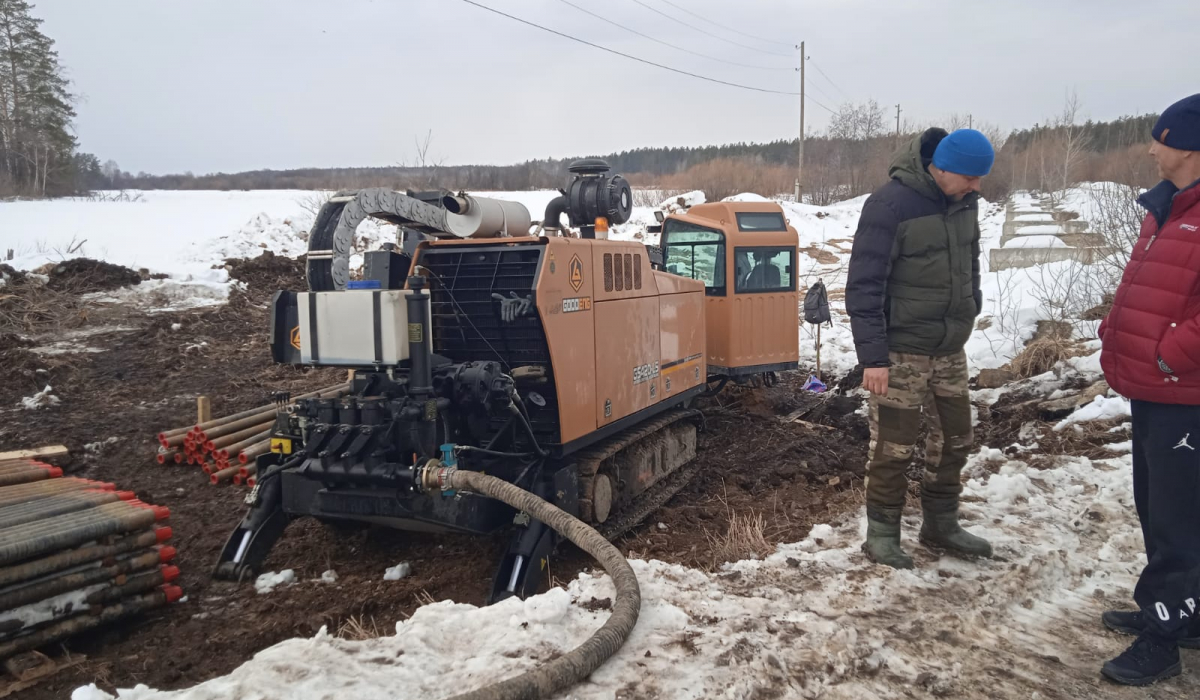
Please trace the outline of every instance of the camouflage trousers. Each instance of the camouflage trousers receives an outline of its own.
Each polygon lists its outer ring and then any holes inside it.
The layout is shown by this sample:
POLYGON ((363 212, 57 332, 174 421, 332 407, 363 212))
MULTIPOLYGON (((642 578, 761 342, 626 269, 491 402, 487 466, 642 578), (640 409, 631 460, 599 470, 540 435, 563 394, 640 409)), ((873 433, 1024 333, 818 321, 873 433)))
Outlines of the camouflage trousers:
POLYGON ((968 370, 965 351, 944 358, 892 352, 887 396, 870 396, 870 420, 871 438, 865 497, 869 506, 900 507, 904 504, 908 483, 906 473, 911 463, 920 434, 922 412, 930 424, 925 446, 925 469, 922 484, 922 501, 927 509, 955 508, 962 489, 961 474, 974 441, 968 383, 968 370))

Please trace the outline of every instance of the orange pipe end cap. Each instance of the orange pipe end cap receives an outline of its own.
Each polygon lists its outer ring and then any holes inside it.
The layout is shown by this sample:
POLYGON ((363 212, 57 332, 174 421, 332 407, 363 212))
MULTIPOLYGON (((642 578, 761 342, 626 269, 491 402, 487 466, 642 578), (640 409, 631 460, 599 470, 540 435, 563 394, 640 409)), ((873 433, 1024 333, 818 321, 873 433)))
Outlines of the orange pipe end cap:
POLYGON ((183 592, 180 587, 172 585, 163 585, 162 589, 166 596, 167 603, 172 603, 177 601, 183 597, 183 592))
POLYGON ((160 544, 168 540, 174 535, 171 527, 164 526, 155 529, 156 541, 160 544))
POLYGON ((180 574, 180 569, 176 566, 170 565, 168 566, 164 566, 161 570, 164 583, 170 583, 176 580, 180 574))
POLYGON ((118 496, 119 500, 128 501, 136 499, 136 493, 133 491, 117 491, 116 494, 118 496))
POLYGON ((170 546, 162 546, 159 550, 159 555, 160 563, 166 564, 173 560, 177 554, 177 548, 170 546))
POLYGON ((149 507, 154 513, 156 521, 164 520, 170 517, 170 511, 168 507, 151 505, 149 507))

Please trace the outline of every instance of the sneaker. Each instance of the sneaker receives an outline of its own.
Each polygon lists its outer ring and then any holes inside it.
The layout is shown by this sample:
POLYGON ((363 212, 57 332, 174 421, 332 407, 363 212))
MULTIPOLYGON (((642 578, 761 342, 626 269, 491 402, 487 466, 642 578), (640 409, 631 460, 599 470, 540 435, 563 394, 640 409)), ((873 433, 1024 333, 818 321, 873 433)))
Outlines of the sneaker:
MULTIPOLYGON (((1145 629, 1146 625, 1144 615, 1141 611, 1115 611, 1107 611, 1102 614, 1102 621, 1106 628, 1117 633, 1133 636, 1139 636, 1145 629)), ((1190 625, 1184 637, 1178 640, 1178 644, 1181 648, 1200 649, 1200 622, 1190 625)))
POLYGON ((1178 646, 1171 640, 1162 639, 1149 634, 1141 634, 1128 649, 1116 658, 1105 663, 1102 668, 1102 674, 1110 680, 1119 684, 1133 686, 1146 686, 1179 675, 1182 671, 1178 646))

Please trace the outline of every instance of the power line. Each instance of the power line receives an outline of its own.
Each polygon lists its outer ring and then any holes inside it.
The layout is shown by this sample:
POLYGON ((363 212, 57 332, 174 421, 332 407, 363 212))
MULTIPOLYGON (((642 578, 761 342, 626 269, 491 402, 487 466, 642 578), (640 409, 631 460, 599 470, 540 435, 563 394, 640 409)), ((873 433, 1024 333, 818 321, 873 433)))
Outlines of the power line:
POLYGON ((782 91, 745 85, 717 79, 682 70, 647 60, 606 47, 526 20, 471 0, 461 0, 466 3, 524 24, 603 51, 675 73, 719 84, 742 89, 765 93, 796 96, 798 92, 782 91))
POLYGON ((810 95, 805 94, 805 100, 813 103, 825 110, 831 114, 835 114, 838 112, 830 108, 818 101, 810 95))
POLYGON ((791 58, 791 54, 785 54, 761 49, 725 38, 686 22, 678 18, 663 12, 647 4, 641 0, 632 0, 637 4, 662 16, 709 36, 728 43, 757 52, 771 55, 791 58))
POLYGON ((840 92, 848 99, 852 99, 849 95, 828 76, 820 67, 820 66, 812 62, 814 67, 829 83, 831 85, 840 92))
POLYGON ((697 14, 693 11, 687 9, 675 4, 669 0, 660 0, 664 3, 682 11, 688 12, 693 16, 708 23, 722 28, 730 32, 768 43, 795 48, 792 42, 780 42, 753 35, 734 29, 723 24, 706 18, 697 14))
POLYGON ((838 99, 830 95, 818 86, 813 84, 806 85, 806 93, 811 99, 811 93, 807 92, 809 90, 815 90, 826 98, 836 102, 838 99))
POLYGON ((616 22, 577 5, 569 0, 559 0, 559 1, 593 17, 637 35, 668 47, 700 57, 739 67, 763 70, 791 70, 786 67, 762 66, 739 63, 697 52, 666 42, 616 22))

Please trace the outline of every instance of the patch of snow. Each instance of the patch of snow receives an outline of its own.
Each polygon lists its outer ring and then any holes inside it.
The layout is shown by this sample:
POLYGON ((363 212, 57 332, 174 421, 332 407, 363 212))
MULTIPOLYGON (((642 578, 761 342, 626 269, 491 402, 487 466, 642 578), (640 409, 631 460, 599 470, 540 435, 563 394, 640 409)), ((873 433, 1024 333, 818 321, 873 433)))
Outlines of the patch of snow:
POLYGON ((1016 230, 1018 237, 1022 237, 1032 235, 1044 234, 1055 235, 1064 233, 1063 227, 1055 223, 1051 223, 1046 225, 1039 225, 1023 226, 1016 230))
POLYGON ((294 584, 296 580, 295 571, 289 568, 279 572, 268 572, 258 576, 254 584, 256 592, 261 595, 270 593, 276 588, 281 586, 285 587, 294 584))
POLYGON ((395 566, 387 568, 383 576, 383 581, 398 581, 408 576, 411 572, 411 564, 406 561, 395 566))
POLYGON ((13 609, 0 612, 0 625, 8 631, 10 626, 19 629, 30 628, 63 617, 78 613, 88 609, 87 599, 91 594, 104 588, 107 584, 97 584, 65 593, 13 609))
POLYGON ((1104 444, 1105 449, 1114 452, 1133 452, 1133 445, 1132 441, 1124 441, 1124 442, 1104 444))
POLYGON ((45 407, 55 406, 61 403, 59 397, 52 395, 52 387, 47 384, 42 391, 38 392, 31 396, 22 398, 20 406, 27 410, 36 410, 45 407))
POLYGON ((338 576, 335 570, 328 570, 323 572, 319 580, 323 583, 330 584, 334 583, 338 580, 338 576))
POLYGON ((105 447, 119 442, 120 438, 115 436, 113 436, 103 440, 85 444, 83 447, 85 453, 95 455, 103 451, 105 447))
POLYGON ((1069 246, 1057 236, 1051 235, 1025 235, 1010 239, 1002 247, 1008 249, 1045 249, 1068 248, 1069 246))
POLYGON ((1075 424, 1092 421, 1126 418, 1131 417, 1131 406, 1129 401, 1123 397, 1117 396, 1112 397, 1104 396, 1097 396, 1092 402, 1081 407, 1055 425, 1054 430, 1057 432, 1075 424))

